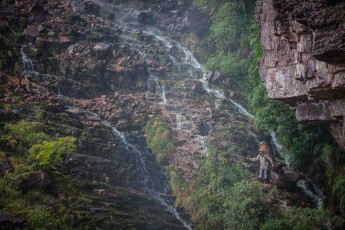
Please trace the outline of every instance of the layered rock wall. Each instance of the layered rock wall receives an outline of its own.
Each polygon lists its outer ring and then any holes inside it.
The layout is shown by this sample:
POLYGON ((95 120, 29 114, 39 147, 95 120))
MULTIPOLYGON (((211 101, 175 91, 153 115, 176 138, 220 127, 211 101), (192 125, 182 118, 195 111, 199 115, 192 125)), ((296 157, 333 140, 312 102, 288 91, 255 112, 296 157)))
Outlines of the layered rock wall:
POLYGON ((345 127, 342 122, 345 112, 345 8, 345 1, 341 0, 336 1, 314 0, 310 1, 280 0, 258 0, 257 4, 256 15, 260 28, 261 43, 263 48, 263 55, 260 65, 260 76, 266 88, 269 97, 287 103, 296 110, 296 116, 299 121, 322 123, 329 124, 332 134, 342 148, 345 149, 345 127))

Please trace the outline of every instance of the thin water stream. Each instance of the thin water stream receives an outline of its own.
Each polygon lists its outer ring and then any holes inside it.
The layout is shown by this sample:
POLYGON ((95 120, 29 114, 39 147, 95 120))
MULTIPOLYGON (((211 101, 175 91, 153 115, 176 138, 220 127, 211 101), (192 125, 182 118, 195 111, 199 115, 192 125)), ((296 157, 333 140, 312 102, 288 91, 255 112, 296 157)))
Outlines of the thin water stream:
MULTIPOLYGON (((192 228, 186 220, 181 217, 177 211, 175 206, 168 201, 162 197, 168 197, 172 195, 168 194, 164 194, 161 192, 156 190, 154 186, 153 179, 155 175, 151 175, 146 165, 145 158, 142 151, 141 151, 134 145, 128 142, 125 134, 121 132, 114 126, 108 121, 102 119, 102 123, 107 127, 111 128, 114 134, 119 137, 122 143, 129 152, 133 153, 139 161, 140 168, 141 174, 143 181, 143 192, 145 193, 160 203, 164 207, 177 219, 182 223, 185 228, 191 230, 192 228)), ((162 191, 170 191, 170 188, 163 188, 162 191)), ((99 118, 98 114, 93 113, 89 113, 99 118)), ((164 183, 163 186, 169 186, 164 183)))

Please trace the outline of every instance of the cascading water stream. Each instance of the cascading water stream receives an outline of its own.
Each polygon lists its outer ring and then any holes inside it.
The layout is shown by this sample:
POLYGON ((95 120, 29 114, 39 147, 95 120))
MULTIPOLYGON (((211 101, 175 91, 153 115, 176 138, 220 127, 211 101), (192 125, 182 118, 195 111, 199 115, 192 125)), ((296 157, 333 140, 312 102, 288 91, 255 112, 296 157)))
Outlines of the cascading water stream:
POLYGON ((23 72, 34 72, 34 67, 32 62, 30 58, 29 59, 24 51, 23 47, 22 45, 20 52, 21 52, 21 56, 23 67, 23 72))
POLYGON ((158 77, 157 77, 152 74, 150 74, 150 78, 147 81, 147 87, 146 96, 148 99, 149 95, 149 94, 153 92, 154 95, 160 95, 160 96, 162 100, 161 104, 166 104, 167 102, 166 93, 164 84, 160 81, 158 79, 158 77))
POLYGON ((102 122, 105 126, 110 127, 115 134, 120 137, 122 142, 126 147, 126 148, 128 151, 132 151, 137 155, 137 159, 139 159, 141 174, 143 176, 144 192, 148 192, 150 191, 148 186, 149 182, 149 174, 145 163, 143 159, 142 153, 134 146, 133 145, 128 143, 124 134, 119 131, 107 121, 102 120, 102 122))
POLYGON ((166 104, 167 104, 166 92, 164 84, 162 84, 161 87, 162 92, 162 96, 163 102, 161 103, 166 104))
POLYGON ((311 198, 314 202, 316 207, 319 209, 323 208, 324 202, 325 197, 320 188, 318 187, 308 179, 303 179, 299 181, 298 181, 296 185, 303 190, 304 193, 311 198))
POLYGON ((283 147, 279 144, 277 139, 276 134, 274 131, 270 131, 270 133, 272 140, 273 143, 279 153, 282 151, 283 147))
MULTIPOLYGON (((131 151, 134 152, 137 157, 138 160, 139 158, 139 162, 142 178, 143 176, 143 186, 144 184, 143 192, 145 193, 156 200, 170 212, 177 219, 182 223, 185 228, 190 230, 192 229, 190 225, 181 217, 174 206, 162 198, 162 194, 154 189, 152 179, 154 175, 150 175, 150 174, 146 166, 145 160, 141 151, 136 147, 128 142, 123 132, 118 131, 116 127, 112 125, 109 121, 103 120, 102 119, 102 124, 103 124, 107 127, 111 128, 113 132, 116 136, 120 137, 121 141, 124 145, 126 147, 127 151, 131 151)), ((92 113, 94 112, 88 112, 94 116, 99 118, 98 114, 92 113)), ((164 187, 163 191, 168 191, 169 189, 164 187)))
POLYGON ((252 119, 255 119, 255 117, 251 114, 242 106, 234 101, 230 99, 228 99, 231 103, 235 105, 235 106, 238 110, 239 112, 248 117, 252 119))

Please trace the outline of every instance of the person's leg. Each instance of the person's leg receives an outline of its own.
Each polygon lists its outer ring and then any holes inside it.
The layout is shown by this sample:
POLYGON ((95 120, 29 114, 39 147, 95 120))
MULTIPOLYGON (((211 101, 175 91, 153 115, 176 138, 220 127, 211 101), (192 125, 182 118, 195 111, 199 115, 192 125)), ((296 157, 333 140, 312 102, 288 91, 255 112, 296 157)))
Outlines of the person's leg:
POLYGON ((259 170, 259 180, 262 181, 264 180, 264 170, 265 169, 261 168, 259 170))
POLYGON ((264 170, 264 180, 267 181, 268 181, 269 177, 268 179, 269 175, 270 168, 267 166, 264 170))

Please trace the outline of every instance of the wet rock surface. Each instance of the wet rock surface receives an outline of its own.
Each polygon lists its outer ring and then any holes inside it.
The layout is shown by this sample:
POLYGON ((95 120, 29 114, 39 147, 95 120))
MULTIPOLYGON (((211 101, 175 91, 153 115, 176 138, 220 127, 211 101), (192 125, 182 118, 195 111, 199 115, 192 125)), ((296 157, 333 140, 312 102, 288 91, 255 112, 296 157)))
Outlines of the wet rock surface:
POLYGON ((12 213, 6 212, 0 212, 0 228, 3 229, 24 229, 25 227, 29 227, 25 222, 25 221, 16 215, 12 213))
MULTIPOLYGON (((81 197, 73 197, 67 185, 60 185, 50 202, 57 210, 59 203, 68 204, 69 214, 66 220, 72 228, 88 227, 106 229, 182 229, 186 226, 171 211, 174 201, 164 170, 156 164, 156 160, 147 146, 143 130, 148 120, 156 116, 167 121, 176 142, 176 149, 169 162, 185 181, 190 180, 200 169, 199 159, 207 157, 207 148, 215 133, 220 133, 225 141, 219 144, 221 148, 232 145, 232 149, 241 156, 252 156, 257 152, 257 138, 251 116, 247 114, 231 99, 224 96, 218 88, 219 85, 231 86, 216 70, 205 80, 206 72, 191 52, 169 37, 179 38, 182 33, 200 29, 202 25, 194 17, 201 14, 189 1, 182 0, 170 1, 132 1, 133 6, 126 1, 116 0, 111 1, 24 1, 5 9, 10 13, 18 12, 6 22, 20 36, 14 45, 0 36, 1 49, 7 51, 0 54, 1 59, 6 61, 6 65, 1 65, 2 75, 9 79, 0 83, 10 89, 1 93, 0 102, 20 104, 19 110, 4 108, 0 115, 4 120, 39 119, 53 132, 68 136, 75 136, 78 140, 78 150, 76 154, 66 155, 58 168, 71 182, 81 197), (148 25, 164 29, 164 33, 151 29, 148 25)), ((27 188, 48 190, 52 183, 48 175, 42 172, 29 174, 24 183, 27 188)), ((283 189, 293 187, 299 175, 281 167, 276 174, 280 175, 275 184, 283 184, 283 189)), ((236 95, 236 88, 225 93, 230 97, 236 95)), ((5 160, 1 171, 11 170, 5 160)), ((5 26, 0 28, 11 34, 14 34, 5 26)), ((178 209, 180 214, 187 217, 182 209, 178 209)))
POLYGON ((28 189, 40 189, 44 190, 52 184, 52 179, 50 175, 48 173, 44 172, 33 172, 35 173, 31 173, 25 178, 23 180, 24 187, 25 187, 28 189))
POLYGON ((344 63, 345 63, 344 22, 345 15, 344 10, 345 4, 342 0, 333 2, 320 0, 311 1, 259 0, 257 6, 257 20, 260 24, 261 42, 264 52, 260 67, 260 75, 270 98, 285 102, 296 108, 296 116, 299 121, 322 123, 329 124, 333 136, 341 147, 345 150, 344 127, 342 120, 344 115, 342 111, 345 92, 344 84, 345 72, 344 63))

